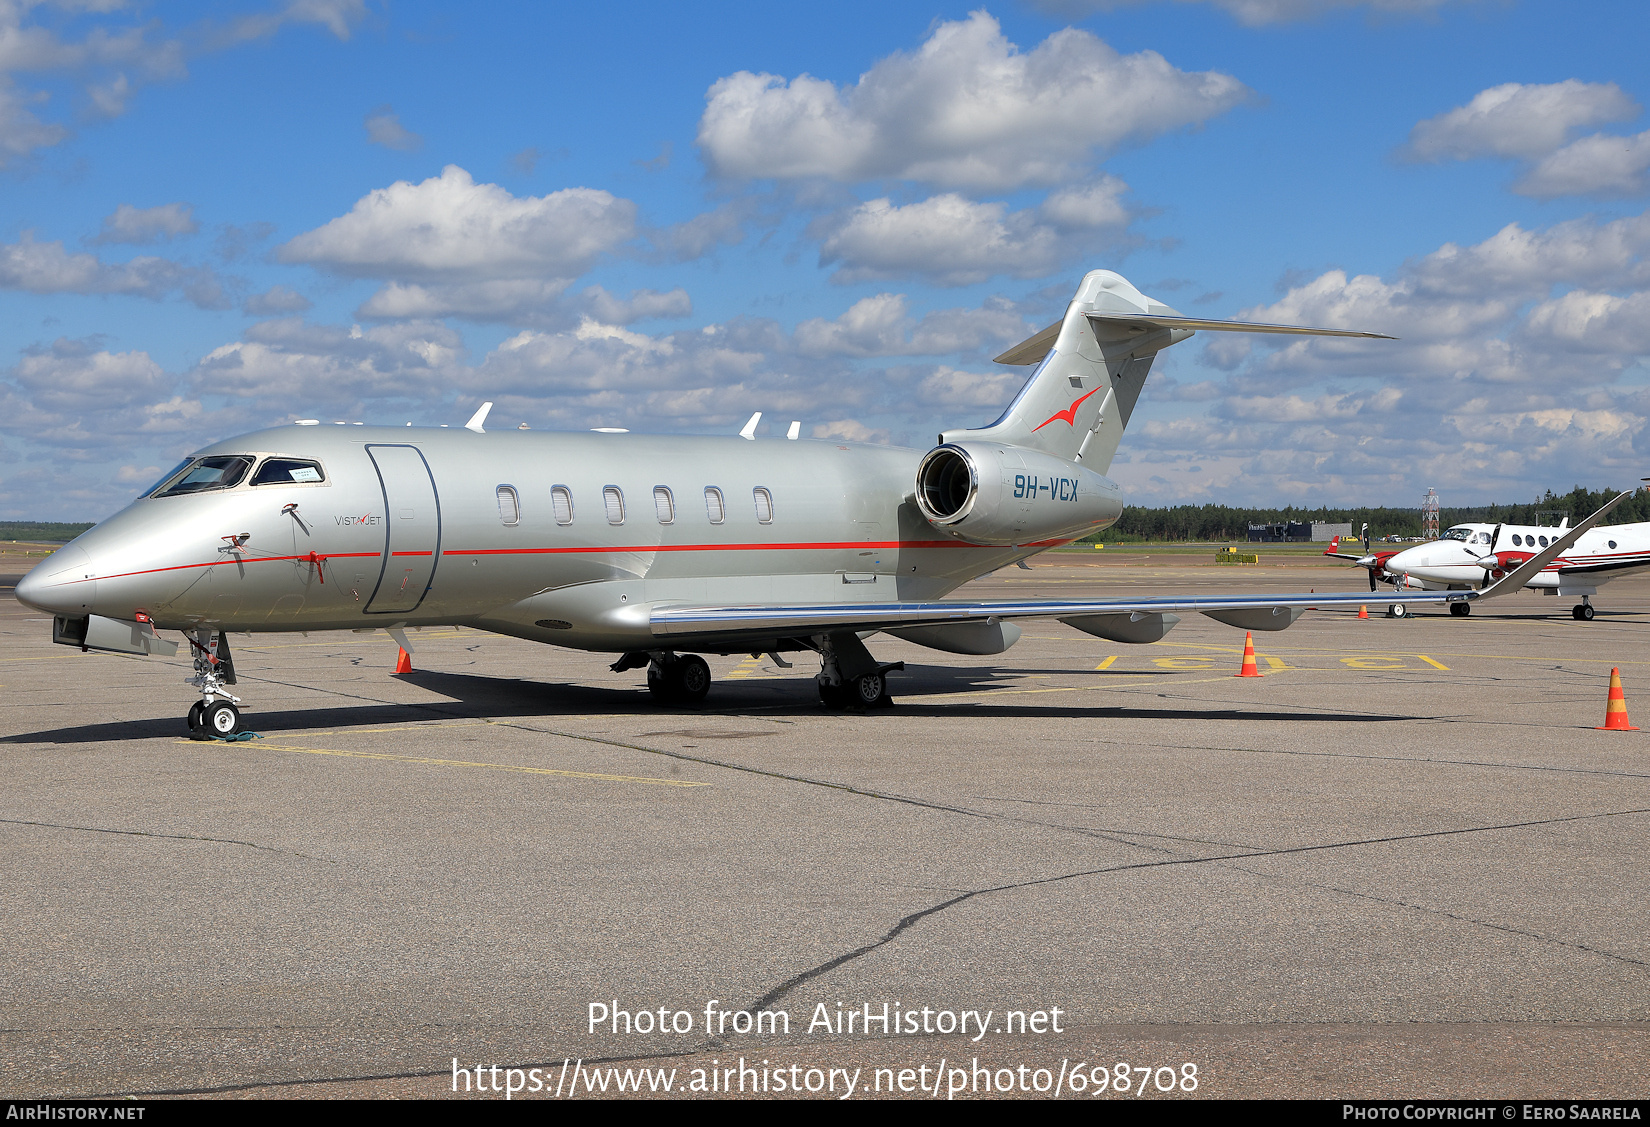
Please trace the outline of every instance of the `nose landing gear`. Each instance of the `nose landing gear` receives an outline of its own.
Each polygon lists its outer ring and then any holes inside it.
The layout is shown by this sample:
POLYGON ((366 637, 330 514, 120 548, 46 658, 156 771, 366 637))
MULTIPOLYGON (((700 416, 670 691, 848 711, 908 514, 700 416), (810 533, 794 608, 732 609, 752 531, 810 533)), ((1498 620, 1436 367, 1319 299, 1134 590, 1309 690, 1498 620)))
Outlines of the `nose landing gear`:
POLYGON ((201 689, 202 697, 189 710, 187 720, 193 738, 204 740, 232 736, 240 731, 241 717, 237 705, 242 701, 223 687, 236 684, 237 680, 226 636, 220 630, 214 639, 211 629, 199 628, 189 640, 194 657, 195 676, 187 682, 201 689))
POLYGON ((1579 621, 1590 621, 1594 619, 1596 612, 1588 600, 1589 596, 1582 596, 1582 602, 1572 607, 1572 617, 1579 621))

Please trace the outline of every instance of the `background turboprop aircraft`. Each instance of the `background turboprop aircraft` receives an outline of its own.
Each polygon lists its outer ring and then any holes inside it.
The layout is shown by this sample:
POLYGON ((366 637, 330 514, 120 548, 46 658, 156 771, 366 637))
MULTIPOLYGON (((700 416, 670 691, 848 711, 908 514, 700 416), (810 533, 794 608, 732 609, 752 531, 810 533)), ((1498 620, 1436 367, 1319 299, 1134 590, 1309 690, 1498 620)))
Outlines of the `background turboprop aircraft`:
MULTIPOLYGON (((1355 561, 1369 572, 1370 591, 1374 591, 1378 580, 1393 584, 1395 590, 1471 590, 1493 583, 1567 534, 1567 521, 1558 528, 1501 524, 1460 524, 1447 529, 1438 540, 1404 549, 1370 553, 1366 543, 1363 556, 1338 551, 1338 538, 1324 554, 1355 561)), ((1548 595, 1579 597, 1571 612, 1576 620, 1591 621, 1596 613, 1591 601, 1599 586, 1615 577, 1650 566, 1650 522, 1593 528, 1524 584, 1548 595)), ((1451 613, 1460 617, 1470 614, 1471 602, 1452 602, 1451 613)), ((1395 601, 1388 610, 1395 618, 1406 615, 1404 603, 1395 601)))
MULTIPOLYGON (((886 703, 886 666, 871 657, 864 640, 879 630, 942 652, 1000 654, 1021 636, 1013 618, 1054 618, 1114 642, 1156 642, 1190 611, 1251 631, 1285 629, 1309 606, 1356 604, 1361 595, 1311 594, 1056 601, 940 601, 964 582, 1113 524, 1123 510, 1119 487, 1105 476, 1157 352, 1202 330, 1373 337, 1379 334, 1185 318, 1107 270, 1086 274, 1063 319, 997 358, 1005 364, 1039 365, 1003 416, 985 428, 947 431, 930 451, 794 440, 735 437, 484 431, 482 410, 465 429, 284 426, 206 446, 130 505, 39 564, 15 589, 20 601, 54 615, 54 641, 90 649, 175 655, 157 629, 185 631, 201 695, 188 717, 198 734, 231 735, 240 723, 226 632, 383 628, 410 650, 403 627, 458 624, 560 646, 618 653, 614 671, 646 667, 649 687, 661 701, 695 702, 708 692, 711 672, 699 653, 817 652, 819 691, 828 705, 886 703)), ((1396 594, 1398 603, 1456 602, 1516 590, 1626 494, 1484 591, 1396 594)))

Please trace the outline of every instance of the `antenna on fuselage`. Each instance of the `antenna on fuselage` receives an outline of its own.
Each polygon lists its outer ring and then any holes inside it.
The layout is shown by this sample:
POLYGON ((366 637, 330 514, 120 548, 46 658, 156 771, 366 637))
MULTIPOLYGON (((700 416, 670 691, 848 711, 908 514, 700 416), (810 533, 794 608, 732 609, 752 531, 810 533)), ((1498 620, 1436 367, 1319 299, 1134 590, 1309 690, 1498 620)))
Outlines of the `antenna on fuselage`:
POLYGON ((480 407, 465 425, 465 428, 479 434, 484 432, 483 424, 493 404, 492 400, 483 403, 480 407))
POLYGON ((758 411, 752 415, 743 428, 739 431, 739 436, 747 440, 754 441, 755 433, 756 428, 762 416, 762 412, 758 411))

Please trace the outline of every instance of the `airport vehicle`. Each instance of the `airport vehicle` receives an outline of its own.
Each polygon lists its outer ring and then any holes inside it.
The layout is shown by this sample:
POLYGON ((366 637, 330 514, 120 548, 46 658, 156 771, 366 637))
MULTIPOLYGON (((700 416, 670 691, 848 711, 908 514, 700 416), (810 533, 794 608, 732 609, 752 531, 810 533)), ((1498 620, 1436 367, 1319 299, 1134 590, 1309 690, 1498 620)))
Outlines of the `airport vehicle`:
MULTIPOLYGON (((1503 524, 1463 524, 1450 527, 1436 540, 1397 551, 1367 552, 1360 556, 1339 552, 1337 542, 1323 554, 1353 560, 1369 571, 1370 590, 1374 592, 1378 580, 1391 583, 1396 591, 1424 590, 1465 591, 1493 583, 1564 536, 1568 530, 1568 518, 1557 528, 1503 524)), ((1591 622, 1596 613, 1591 601, 1600 585, 1623 574, 1650 567, 1650 522, 1597 527, 1588 532, 1527 581, 1526 586, 1549 595, 1577 597, 1581 600, 1572 607, 1572 618, 1591 622)), ((1471 602, 1452 602, 1451 613, 1463 617, 1471 613, 1471 602)), ((1393 602, 1388 611, 1395 618, 1407 614, 1404 602, 1393 602)))
MULTIPOLYGON (((1361 595, 1250 595, 1103 600, 945 601, 964 582, 1112 525, 1123 510, 1120 488, 1105 476, 1157 352, 1202 330, 1379 337, 1376 333, 1190 319, 1140 293, 1117 273, 1087 273, 1063 318, 996 359, 1037 368, 1000 418, 984 428, 948 430, 929 451, 783 437, 657 435, 485 430, 486 404, 463 429, 287 424, 203 447, 133 503, 63 548, 18 583, 17 598, 54 616, 54 641, 89 649, 175 655, 159 629, 185 632, 200 695, 188 719, 198 734, 230 735, 241 725, 228 633, 382 628, 410 651, 406 628, 454 623, 544 643, 617 654, 615 672, 646 667, 648 687, 662 703, 696 703, 711 686, 708 654, 816 652, 820 695, 829 706, 886 704, 888 666, 871 657, 864 640, 880 631, 947 653, 998 654, 1021 636, 1015 619, 1058 619, 1098 637, 1137 644, 1159 640, 1190 611, 1248 630, 1283 630, 1307 608, 1357 603, 1361 595)), ((1398 603, 1437 603, 1492 596, 1561 549, 1555 546, 1482 591, 1400 593, 1398 603)))

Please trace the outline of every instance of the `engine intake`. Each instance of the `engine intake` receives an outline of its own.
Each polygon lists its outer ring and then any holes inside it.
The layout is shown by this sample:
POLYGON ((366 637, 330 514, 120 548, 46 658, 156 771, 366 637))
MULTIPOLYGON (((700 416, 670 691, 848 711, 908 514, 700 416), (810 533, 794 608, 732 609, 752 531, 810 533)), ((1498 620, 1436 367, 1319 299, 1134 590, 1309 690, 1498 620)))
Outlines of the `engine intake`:
POLYGON ((1085 535, 1114 523, 1123 510, 1118 485, 1092 470, 1039 451, 994 442, 945 443, 931 450, 917 466, 915 500, 927 521, 954 538, 982 545, 1024 545, 1085 535))

